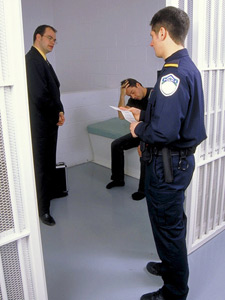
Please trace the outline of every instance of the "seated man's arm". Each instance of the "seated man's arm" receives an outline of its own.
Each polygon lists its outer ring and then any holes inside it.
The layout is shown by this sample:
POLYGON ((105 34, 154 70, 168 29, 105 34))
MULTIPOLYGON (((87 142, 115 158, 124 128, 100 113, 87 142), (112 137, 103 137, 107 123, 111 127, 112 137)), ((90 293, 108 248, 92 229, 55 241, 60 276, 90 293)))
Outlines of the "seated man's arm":
MULTIPOLYGON (((126 88, 130 87, 129 86, 129 83, 127 81, 121 86, 120 93, 120 98, 119 100, 118 107, 128 107, 125 104, 126 88)), ((120 119, 124 119, 124 118, 123 114, 119 111, 118 112, 118 116, 120 119)))

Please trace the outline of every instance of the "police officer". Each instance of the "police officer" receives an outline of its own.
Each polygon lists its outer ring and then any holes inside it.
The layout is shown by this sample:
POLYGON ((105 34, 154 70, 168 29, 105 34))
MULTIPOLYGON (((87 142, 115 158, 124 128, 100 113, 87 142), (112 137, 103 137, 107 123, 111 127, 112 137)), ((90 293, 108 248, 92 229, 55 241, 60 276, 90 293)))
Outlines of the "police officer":
POLYGON ((183 209, 184 193, 191 180, 195 165, 193 154, 196 148, 206 137, 204 122, 204 103, 202 85, 200 73, 190 58, 187 51, 184 47, 184 43, 189 27, 189 18, 185 12, 175 7, 166 7, 155 14, 151 21, 151 45, 154 49, 156 56, 164 59, 165 63, 161 71, 148 103, 146 113, 134 108, 130 108, 137 121, 130 125, 132 137, 139 137, 142 142, 142 155, 146 162, 146 195, 149 215, 158 255, 162 259, 160 263, 151 262, 147 263, 147 270, 152 274, 162 276, 164 284, 162 288, 157 291, 143 295, 140 300, 186 300, 188 292, 188 279, 189 273, 185 238, 186 234, 186 216, 183 209))

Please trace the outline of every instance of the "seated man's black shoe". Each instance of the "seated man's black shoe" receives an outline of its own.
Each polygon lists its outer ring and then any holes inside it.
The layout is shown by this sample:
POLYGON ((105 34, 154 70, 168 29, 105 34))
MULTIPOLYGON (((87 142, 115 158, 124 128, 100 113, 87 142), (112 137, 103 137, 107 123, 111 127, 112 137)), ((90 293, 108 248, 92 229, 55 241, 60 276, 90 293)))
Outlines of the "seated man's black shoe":
POLYGON ((125 182, 123 181, 113 181, 108 184, 106 186, 107 189, 112 189, 110 188, 124 186, 125 184, 125 182))
POLYGON ((161 267, 162 267, 162 263, 153 262, 149 262, 146 267, 147 271, 152 274, 158 276, 162 276, 161 267))
POLYGON ((45 214, 40 217, 40 218, 42 222, 43 223, 49 226, 54 226, 56 224, 55 221, 51 215, 47 213, 45 213, 45 214))
POLYGON ((138 201, 143 199, 144 197, 145 199, 145 193, 141 192, 136 192, 132 194, 132 199, 138 201))
POLYGON ((161 290, 158 290, 158 291, 146 294, 145 294, 139 299, 142 300, 166 300, 163 296, 161 290))

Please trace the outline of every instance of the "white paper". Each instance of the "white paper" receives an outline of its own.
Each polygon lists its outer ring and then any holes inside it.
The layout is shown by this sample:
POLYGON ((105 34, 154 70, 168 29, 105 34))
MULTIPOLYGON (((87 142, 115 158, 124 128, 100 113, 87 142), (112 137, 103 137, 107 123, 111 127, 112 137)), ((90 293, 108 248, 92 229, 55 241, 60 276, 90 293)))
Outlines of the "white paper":
POLYGON ((131 123, 133 122, 137 122, 136 121, 132 113, 132 112, 125 110, 121 110, 120 108, 113 106, 109 106, 112 108, 116 110, 121 112, 126 120, 131 123))

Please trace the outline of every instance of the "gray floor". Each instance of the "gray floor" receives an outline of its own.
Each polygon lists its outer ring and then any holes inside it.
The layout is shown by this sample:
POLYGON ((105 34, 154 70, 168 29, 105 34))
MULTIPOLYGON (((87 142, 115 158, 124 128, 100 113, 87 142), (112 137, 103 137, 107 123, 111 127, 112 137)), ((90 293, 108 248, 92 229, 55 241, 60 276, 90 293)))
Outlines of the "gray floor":
MULTIPOLYGON (((137 189, 138 181, 130 177, 126 176, 126 186, 109 190, 105 189, 105 185, 110 181, 110 170, 93 163, 87 163, 68 169, 69 197, 52 200, 51 210, 56 222, 56 226, 52 227, 41 224, 41 230, 48 291, 49 300, 139 300, 142 294, 156 290, 162 286, 161 278, 150 275, 145 270, 146 263, 150 260, 158 260, 148 218, 145 200, 134 202, 130 196, 137 189)), ((190 290, 188 300, 225 300, 225 249, 225 231, 189 256, 190 272, 189 284, 190 290)))

